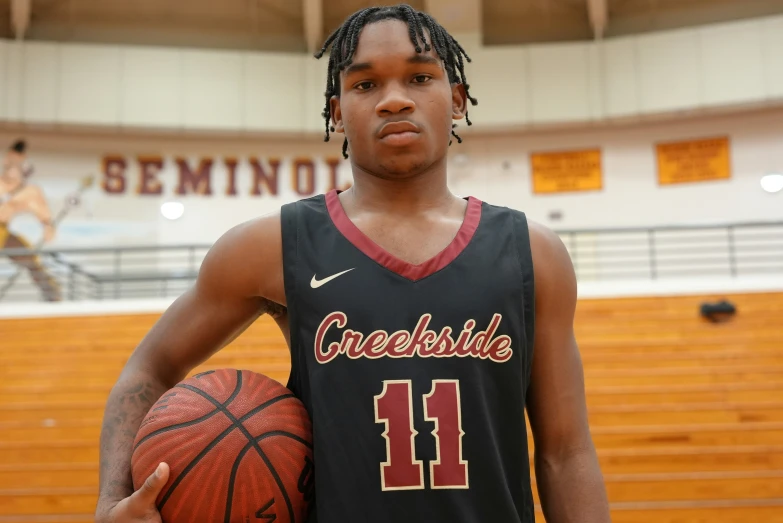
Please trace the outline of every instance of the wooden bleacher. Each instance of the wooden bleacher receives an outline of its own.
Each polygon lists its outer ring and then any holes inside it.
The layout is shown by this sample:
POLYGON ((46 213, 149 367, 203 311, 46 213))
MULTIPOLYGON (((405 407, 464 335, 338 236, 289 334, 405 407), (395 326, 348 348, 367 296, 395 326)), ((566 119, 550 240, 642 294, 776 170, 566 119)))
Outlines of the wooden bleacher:
MULTIPOLYGON (((738 305, 739 315, 730 323, 713 325, 698 317, 698 304, 714 296, 586 300, 579 302, 576 325, 585 368, 591 426, 608 489, 615 523, 783 523, 783 294, 749 294, 728 297, 738 305)), ((146 315, 0 321, 0 523, 63 522, 82 523, 92 521, 98 481, 98 437, 105 398, 130 352, 157 317, 146 315)), ((240 367, 261 371, 285 383, 288 371, 287 347, 272 322, 264 319, 200 368, 240 367)))

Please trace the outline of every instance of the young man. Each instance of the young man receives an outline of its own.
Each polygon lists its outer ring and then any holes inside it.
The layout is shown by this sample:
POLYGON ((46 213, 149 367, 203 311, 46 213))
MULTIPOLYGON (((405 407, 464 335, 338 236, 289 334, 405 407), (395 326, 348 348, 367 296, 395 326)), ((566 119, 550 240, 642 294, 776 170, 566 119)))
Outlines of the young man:
MULTIPOLYGON (((40 222, 43 227, 44 241, 49 242, 54 238, 55 231, 50 210, 43 193, 40 188, 26 182, 32 171, 27 163, 25 142, 20 140, 11 145, 5 156, 0 177, 0 249, 18 249, 31 248, 30 244, 21 237, 10 232, 9 227, 11 221, 17 216, 23 214, 33 214, 40 222)), ((11 260, 19 266, 27 270, 46 301, 59 301, 61 297, 60 289, 56 281, 50 275, 37 256, 10 256, 11 260)))
POLYGON ((170 475, 165 464, 132 494, 129 466, 133 437, 145 413, 159 396, 265 313, 276 319, 291 348, 292 370, 288 386, 303 400, 314 422, 315 502, 310 520, 321 523, 462 522, 532 522, 534 517, 525 416, 527 406, 535 442, 537 487, 549 523, 608 523, 608 504, 587 421, 582 370, 572 325, 576 299, 575 277, 568 254, 556 235, 527 221, 522 213, 451 195, 447 187, 446 158, 454 120, 466 119, 468 98, 461 48, 433 19, 406 6, 366 9, 354 14, 326 43, 332 44, 325 116, 328 130, 345 134, 344 154, 350 155, 354 187, 283 206, 281 211, 234 228, 217 242, 203 264, 196 286, 173 304, 134 352, 108 400, 101 442, 101 486, 97 522, 158 521, 154 501, 170 475))

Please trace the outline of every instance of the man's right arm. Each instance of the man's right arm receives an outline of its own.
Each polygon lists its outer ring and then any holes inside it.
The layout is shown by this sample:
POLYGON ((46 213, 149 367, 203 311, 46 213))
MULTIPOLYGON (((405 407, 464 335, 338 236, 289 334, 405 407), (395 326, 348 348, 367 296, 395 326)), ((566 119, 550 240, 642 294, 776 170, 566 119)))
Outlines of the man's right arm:
POLYGON ((186 377, 189 372, 239 335, 262 314, 283 315, 285 299, 282 282, 282 251, 279 215, 272 215, 239 226, 226 233, 212 248, 203 262, 195 285, 172 304, 141 342, 133 353, 108 397, 100 439, 100 492, 95 521, 134 521, 110 514, 116 505, 133 494, 130 466, 133 442, 141 422, 151 407, 164 392, 186 377))

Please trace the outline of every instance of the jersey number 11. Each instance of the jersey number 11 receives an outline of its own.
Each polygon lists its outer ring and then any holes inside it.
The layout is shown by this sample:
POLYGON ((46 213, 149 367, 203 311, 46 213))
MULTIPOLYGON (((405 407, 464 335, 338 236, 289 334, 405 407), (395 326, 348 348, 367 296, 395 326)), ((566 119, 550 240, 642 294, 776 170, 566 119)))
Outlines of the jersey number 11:
MULTIPOLYGON (((381 393, 375 397, 375 422, 385 424, 383 435, 386 442, 386 461, 380 465, 382 490, 407 490, 424 489, 423 461, 415 459, 414 440, 417 434, 413 426, 412 381, 408 380, 386 380, 381 393)), ((423 396, 425 420, 435 423, 434 433, 436 444, 436 460, 429 464, 430 489, 468 489, 468 462, 462 458, 462 431, 459 380, 434 380, 431 392, 423 396)))

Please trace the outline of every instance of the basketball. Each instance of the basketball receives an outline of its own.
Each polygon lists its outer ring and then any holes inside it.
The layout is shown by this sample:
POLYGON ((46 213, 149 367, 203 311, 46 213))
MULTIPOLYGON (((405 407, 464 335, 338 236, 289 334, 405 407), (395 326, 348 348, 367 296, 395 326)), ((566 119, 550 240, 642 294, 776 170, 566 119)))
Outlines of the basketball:
POLYGON ((205 523, 220 522, 275 521, 281 523, 299 523, 304 521, 313 492, 312 432, 310 419, 304 405, 285 387, 268 377, 246 370, 222 369, 202 373, 181 382, 161 396, 148 412, 135 438, 131 464, 134 489, 138 489, 162 461, 170 466, 170 478, 156 501, 164 522, 200 521, 205 523))

